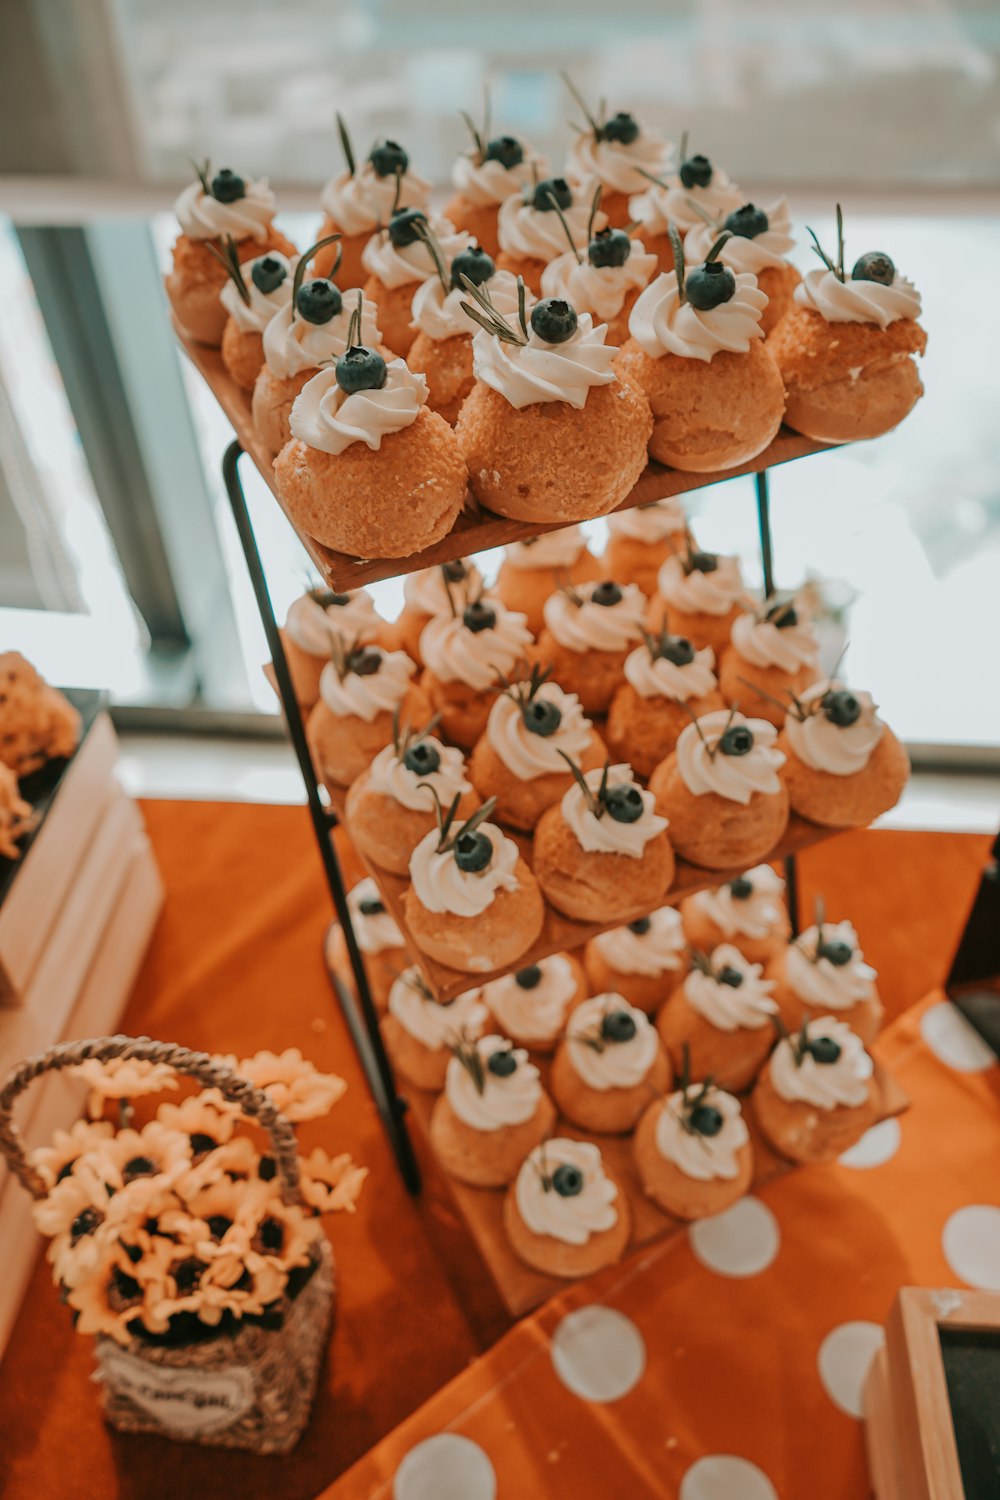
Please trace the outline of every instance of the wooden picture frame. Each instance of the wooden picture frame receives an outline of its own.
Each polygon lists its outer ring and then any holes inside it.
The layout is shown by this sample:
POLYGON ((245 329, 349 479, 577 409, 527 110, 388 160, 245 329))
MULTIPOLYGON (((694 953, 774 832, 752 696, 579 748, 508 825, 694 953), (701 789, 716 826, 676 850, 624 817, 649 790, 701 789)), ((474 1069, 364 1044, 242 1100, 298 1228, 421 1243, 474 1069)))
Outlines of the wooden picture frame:
POLYGON ((969 1453, 961 1458, 944 1349, 950 1335, 979 1334, 996 1341, 998 1369, 1000 1365, 1000 1293, 953 1289, 902 1288, 898 1294, 886 1325, 886 1342, 871 1365, 864 1389, 865 1439, 873 1491, 878 1500, 983 1500, 1000 1492, 1000 1466, 987 1487, 967 1490, 962 1467, 970 1462, 969 1453))

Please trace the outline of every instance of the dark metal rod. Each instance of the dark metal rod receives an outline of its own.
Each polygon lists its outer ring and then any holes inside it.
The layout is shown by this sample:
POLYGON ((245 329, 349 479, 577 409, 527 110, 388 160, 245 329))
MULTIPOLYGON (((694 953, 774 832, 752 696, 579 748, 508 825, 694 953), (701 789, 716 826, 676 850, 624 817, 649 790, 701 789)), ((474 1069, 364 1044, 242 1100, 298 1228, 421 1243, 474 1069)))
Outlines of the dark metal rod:
POLYGON ((770 523, 769 484, 768 470, 764 469, 754 475, 756 492, 758 519, 763 575, 764 594, 767 599, 774 593, 774 576, 772 539, 770 523))
POLYGON ((234 440, 223 457, 223 476, 271 656, 289 734, 306 790, 308 806, 329 890, 343 935, 354 978, 360 1010, 347 987, 335 981, 335 991, 398 1162, 405 1184, 412 1194, 420 1190, 420 1174, 404 1118, 405 1104, 398 1096, 391 1065, 387 1056, 363 961, 355 936, 341 869, 331 834, 331 814, 322 802, 304 726, 283 647, 238 470, 242 447, 234 440))
POLYGON ((786 900, 789 914, 791 929, 791 935, 793 939, 798 937, 801 929, 801 922, 799 896, 797 863, 795 855, 788 855, 783 860, 786 885, 786 900))

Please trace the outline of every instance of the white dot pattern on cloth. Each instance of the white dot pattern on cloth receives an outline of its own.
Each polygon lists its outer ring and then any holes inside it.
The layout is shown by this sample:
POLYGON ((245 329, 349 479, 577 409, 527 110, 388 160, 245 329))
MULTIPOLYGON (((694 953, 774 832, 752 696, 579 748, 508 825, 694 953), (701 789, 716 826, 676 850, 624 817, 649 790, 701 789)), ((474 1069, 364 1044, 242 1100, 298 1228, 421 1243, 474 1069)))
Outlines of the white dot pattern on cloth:
POLYGON ((646 1363, 646 1348, 641 1333, 633 1321, 616 1310, 598 1305, 591 1305, 579 1309, 563 1318, 552 1336, 551 1356, 554 1369, 565 1386, 584 1400, 603 1403, 616 1401, 628 1393, 642 1377, 646 1363))
POLYGON ((848 1416, 859 1419, 863 1416, 863 1394, 865 1381, 873 1358, 884 1343, 884 1330, 880 1325, 865 1321, 850 1321, 835 1327, 822 1342, 818 1356, 818 1368, 821 1381, 832 1402, 848 1416))
POLYGON ((777 1491, 765 1473, 756 1465, 741 1457, 725 1454, 707 1456, 698 1460, 683 1476, 677 1500, 778 1500, 777 1491))
POLYGON ((920 1030, 926 1044, 939 1060, 957 1071, 966 1072, 984 1071, 995 1065, 997 1060, 993 1052, 951 1001, 943 1001, 926 1010, 920 1019, 920 1030))
POLYGON ((393 1500, 495 1500, 497 1489, 496 1474, 488 1457, 477 1444, 459 1435, 445 1433, 434 1436, 418 1444, 405 1456, 396 1473, 392 1489, 393 1500))
POLYGON ((968 1205, 951 1214, 945 1224, 942 1239, 943 1252, 950 1267, 968 1285, 981 1290, 1000 1291, 1000 1207, 989 1205, 968 1205))
POLYGON ((772 1264, 778 1255, 781 1239, 778 1223, 770 1209, 754 1196, 746 1196, 722 1213, 696 1222, 688 1228, 689 1241, 696 1258, 709 1269, 723 1275, 739 1278, 760 1274, 772 1264))
POLYGON ((893 1157, 898 1150, 901 1138, 901 1127, 898 1119, 888 1118, 872 1127, 851 1147, 838 1158, 840 1165, 855 1169, 870 1169, 882 1165, 893 1157))

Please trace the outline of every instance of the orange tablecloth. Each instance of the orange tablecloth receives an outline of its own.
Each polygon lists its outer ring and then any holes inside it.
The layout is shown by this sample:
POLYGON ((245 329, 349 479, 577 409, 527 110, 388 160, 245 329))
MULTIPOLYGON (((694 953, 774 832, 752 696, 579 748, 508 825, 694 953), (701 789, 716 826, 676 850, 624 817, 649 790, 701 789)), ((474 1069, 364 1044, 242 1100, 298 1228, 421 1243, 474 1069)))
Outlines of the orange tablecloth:
MULTIPOLYGON (((421 1201, 412 1202, 402 1189, 332 996, 320 953, 329 906, 305 813, 302 809, 152 802, 144 809, 168 889, 167 907, 122 1028, 240 1055, 262 1047, 301 1046, 322 1067, 342 1072, 350 1092, 329 1121, 311 1128, 304 1141, 349 1150, 373 1171, 357 1215, 332 1225, 341 1285, 338 1323, 313 1422, 298 1449, 288 1459, 261 1459, 148 1438, 114 1436, 103 1426, 92 1384, 90 1342, 75 1335, 40 1262, 0 1371, 0 1490, 7 1500, 88 1500, 92 1496, 163 1500, 181 1495, 309 1500, 463 1369, 508 1327, 497 1300, 451 1211, 445 1190, 432 1179, 421 1201)), ((845 835, 807 853, 801 864, 805 899, 821 884, 830 914, 854 917, 869 957, 880 968, 887 1007, 895 1015, 941 980, 987 851, 985 838, 887 833, 845 835)), ((817 1251, 817 1296, 831 1262, 866 1277, 870 1258, 857 1253, 840 1211, 842 1169, 795 1179, 794 1190, 831 1212, 817 1251)), ((923 1115, 937 1151, 965 1136, 952 1131, 948 1089, 904 1124, 905 1140, 923 1115)), ((550 1325, 533 1320, 476 1367, 469 1378, 491 1385, 494 1373, 550 1325)), ((466 1401, 458 1384, 418 1418, 420 1435, 451 1419, 466 1401)), ((730 1359, 735 1335, 707 1302, 702 1314, 719 1366, 730 1359)), ((364 1494, 368 1475, 387 1474, 399 1442, 393 1437, 373 1464, 344 1480, 344 1494, 364 1494)), ((644 1440, 657 1444, 685 1435, 667 1422, 672 1406, 662 1397, 644 1440)), ((732 1284, 746 1290, 739 1338, 764 1306, 760 1279, 732 1284)), ((803 1444, 784 1430, 787 1414, 774 1407, 772 1442, 803 1444)), ((861 1317, 882 1316, 885 1300, 873 1295, 861 1317)), ((670 1268, 690 1257, 678 1246, 666 1255, 670 1268)), ((601 1424, 619 1408, 586 1408, 601 1424)), ((608 1483, 600 1494, 629 1493, 627 1476, 620 1490, 608 1483)), ((574 1407, 574 1436, 580 1442, 581 1410, 574 1407)), ((775 1345, 770 1332, 757 1370, 775 1345)))
POLYGON ((436 1397, 324 1495, 326 1500, 494 1500, 566 1496, 578 1500, 777 1500, 861 1500, 868 1492, 859 1416, 862 1379, 897 1288, 903 1284, 987 1286, 1000 1291, 1000 1070, 954 1010, 938 996, 897 1022, 877 1049, 914 1100, 909 1114, 875 1128, 852 1164, 795 1172, 718 1218, 554 1298, 436 1397), (956 1060, 984 1071, 959 1071, 956 1060))

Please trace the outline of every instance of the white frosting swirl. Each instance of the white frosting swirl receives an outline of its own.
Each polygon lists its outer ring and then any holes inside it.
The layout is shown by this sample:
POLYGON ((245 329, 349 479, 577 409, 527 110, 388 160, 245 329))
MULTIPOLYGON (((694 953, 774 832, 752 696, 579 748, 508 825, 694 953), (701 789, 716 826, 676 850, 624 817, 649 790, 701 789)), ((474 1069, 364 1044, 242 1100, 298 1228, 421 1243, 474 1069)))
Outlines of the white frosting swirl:
POLYGON ((361 908, 363 902, 382 902, 381 894, 373 878, 365 877, 348 892, 347 900, 358 945, 363 954, 374 955, 393 949, 401 949, 404 945, 401 933, 393 917, 384 907, 376 913, 366 914, 361 908))
POLYGON ((647 598, 635 583, 620 585, 621 597, 617 604, 605 605, 592 602, 593 593, 599 585, 596 581, 574 585, 574 593, 582 602, 578 604, 570 594, 559 590, 551 594, 544 602, 543 613, 545 626, 560 645, 579 654, 595 650, 620 652, 641 639, 645 621, 647 598))
POLYGON ((250 238, 262 243, 267 239, 275 212, 275 199, 266 179, 244 179, 245 195, 233 202, 225 203, 204 192, 199 181, 187 186, 175 200, 175 211, 182 233, 191 240, 205 241, 230 235, 237 241, 250 238))
POLYGON ((482 576, 477 566, 468 557, 462 560, 466 570, 464 577, 453 582, 447 580, 440 565, 422 569, 407 575, 404 581, 403 592, 405 605, 414 611, 431 616, 441 614, 451 614, 452 607, 459 610, 468 602, 470 594, 478 597, 481 591, 482 576))
POLYGON ((708 1089, 701 1101, 705 1106, 718 1110, 723 1120, 722 1129, 714 1136, 703 1135, 683 1125, 685 1098, 681 1090, 664 1100, 656 1125, 655 1140, 657 1148, 663 1158, 672 1162, 688 1177, 698 1181, 733 1180, 740 1174, 739 1152, 749 1142, 749 1134, 738 1099, 715 1087, 708 1089))
POLYGON ((273 251, 266 255, 242 263, 242 277, 250 299, 249 303, 244 301, 232 279, 228 279, 220 294, 220 300, 241 333, 262 333, 275 314, 290 303, 294 275, 295 263, 279 252, 273 251), (259 261, 264 259, 277 261, 285 269, 285 278, 272 292, 262 292, 253 281, 252 270, 259 261))
MULTIPOLYGON (((567 235, 559 214, 554 211, 536 209, 520 195, 508 197, 501 206, 498 217, 498 237, 500 248, 510 256, 522 259, 538 259, 547 263, 567 249, 567 235)), ((569 228, 574 246, 581 250, 586 250, 591 213, 589 201, 576 200, 561 214, 569 228)), ((607 217, 600 212, 594 216, 593 233, 606 226, 607 217)))
POLYGON ((618 973, 655 978, 667 971, 676 971, 682 966, 686 947, 686 940, 679 911, 666 905, 648 915, 649 927, 645 932, 636 932, 629 926, 622 926, 600 934, 593 940, 595 948, 607 964, 618 973))
POLYGON ((685 978, 682 989, 688 1004, 714 1027, 729 1034, 739 1029, 757 1030, 769 1024, 771 1016, 777 1014, 778 1006, 772 997, 775 982, 763 979, 763 966, 750 963, 734 945, 721 944, 712 953, 710 959, 713 974, 707 974, 694 966, 685 978), (725 968, 733 969, 743 976, 742 983, 737 987, 721 983, 716 976, 725 968))
POLYGON ((392 712, 406 695, 415 666, 404 651, 380 652, 381 662, 378 670, 368 675, 359 675, 351 670, 341 679, 332 661, 328 662, 321 673, 319 688, 321 698, 333 714, 339 717, 354 716, 370 723, 382 712, 392 712))
POLYGON ((768 865, 760 865, 747 872, 742 878, 751 882, 752 893, 744 898, 736 898, 729 883, 697 892, 691 899, 693 905, 727 938, 740 937, 761 940, 775 932, 784 930, 785 913, 784 898, 785 881, 768 865))
POLYGON ((681 558, 673 554, 663 562, 657 576, 657 588, 667 605, 685 614, 707 614, 720 617, 744 600, 745 592, 739 558, 735 556, 718 555, 716 569, 711 572, 703 572, 696 569, 686 572, 681 558))
POLYGON ((531 1152, 520 1168, 514 1190, 516 1207, 526 1227, 535 1234, 545 1235, 571 1245, 584 1246, 594 1234, 610 1230, 618 1220, 618 1213, 614 1205, 619 1189, 605 1174, 600 1150, 594 1143, 554 1137, 531 1152), (552 1187, 552 1176, 560 1165, 576 1166, 584 1178, 582 1191, 574 1196, 563 1197, 552 1187))
POLYGON ((676 272, 661 273, 639 296, 629 316, 629 332, 644 351, 654 359, 668 353, 709 363, 717 352, 747 353, 753 340, 764 337, 760 319, 769 299, 758 287, 756 277, 749 273, 736 274, 736 291, 730 300, 708 310, 699 310, 687 301, 681 302, 676 272))
MULTIPOLYGON (((643 812, 636 821, 629 823, 616 822, 606 810, 599 818, 591 811, 577 782, 564 794, 561 803, 562 816, 585 852, 618 854, 637 859, 642 857, 647 843, 667 828, 669 821, 655 813, 655 796, 637 784, 630 766, 624 764, 609 767, 608 786, 635 785, 643 802, 643 812)), ((605 773, 601 767, 584 773, 584 780, 595 794, 605 773)))
POLYGON ((341 596, 347 602, 323 606, 308 592, 290 604, 284 627, 290 639, 303 651, 318 657, 329 658, 332 641, 338 638, 350 644, 357 640, 367 644, 377 639, 380 623, 371 598, 363 588, 341 596))
POLYGON ((619 315, 630 292, 645 287, 657 269, 657 256, 645 253, 641 240, 632 240, 632 253, 622 266, 592 266, 585 255, 582 263, 571 250, 549 262, 542 273, 541 288, 543 296, 567 300, 579 313, 588 312, 599 322, 608 322, 619 315))
POLYGON ((792 1039, 780 1041, 771 1057, 770 1074, 776 1093, 785 1100, 804 1103, 825 1110, 832 1110, 838 1106, 856 1108, 865 1103, 874 1069, 872 1060, 865 1050, 861 1039, 844 1023, 830 1016, 808 1022, 808 1036, 811 1041, 827 1036, 841 1047, 840 1057, 833 1063, 820 1063, 808 1052, 797 1065, 792 1039))
POLYGON ((526 345, 514 344, 490 335, 485 329, 480 329, 473 338, 473 369, 476 378, 499 393, 515 409, 550 402, 565 402, 578 410, 584 408, 590 388, 613 383, 617 378, 612 366, 618 347, 605 344, 606 325, 594 326, 589 314, 580 314, 577 330, 569 340, 557 345, 546 343, 531 329, 526 345))
MULTIPOLYGON (((397 198, 397 181, 394 175, 379 177, 367 160, 353 176, 346 171, 329 179, 321 194, 321 206, 341 231, 351 236, 372 232, 388 222, 397 198)), ((431 184, 410 170, 402 175, 398 201, 402 206, 425 209, 429 198, 431 184)))
POLYGON ((687 524, 685 512, 679 499, 674 496, 613 513, 607 519, 609 534, 651 544, 659 543, 669 536, 684 532, 687 524))
POLYGON ((337 456, 356 442, 364 442, 370 450, 379 451, 383 437, 411 426, 429 396, 425 376, 410 371, 403 360, 398 358, 388 361, 385 384, 380 388, 346 394, 339 385, 333 368, 322 369, 308 381, 294 401, 290 416, 290 428, 293 436, 311 448, 337 456))
POLYGON ((437 1051, 452 1044, 463 1035, 473 1038, 480 1036, 488 1020, 488 1013, 480 998, 480 990, 474 989, 463 993, 447 1004, 441 1004, 425 995, 418 983, 420 972, 418 967, 412 966, 400 974, 393 983, 388 994, 388 1009, 406 1033, 432 1051, 437 1051))
POLYGON ((524 1123, 534 1116, 543 1094, 538 1068, 528 1060, 528 1052, 519 1048, 511 1049, 505 1038, 489 1034, 474 1044, 483 1064, 484 1088, 480 1093, 467 1067, 455 1056, 448 1062, 444 1093, 456 1116, 472 1129, 491 1132, 524 1123), (509 1075, 499 1076, 488 1070, 488 1059, 495 1053, 510 1050, 518 1066, 509 1075))
POLYGON ((619 994, 605 993, 582 1002, 571 1014, 565 1041, 568 1057, 575 1071, 588 1087, 598 1092, 635 1087, 644 1081, 655 1061, 659 1048, 658 1034, 647 1016, 640 1010, 629 1005, 619 994), (635 1031, 631 1040, 619 1042, 602 1039, 601 1028, 604 1017, 611 1011, 627 1013, 634 1021, 635 1031))
POLYGON ((844 942, 852 949, 852 957, 846 965, 836 966, 826 957, 817 957, 818 930, 815 925, 804 931, 787 949, 786 968, 788 983, 799 998, 810 1007, 827 1011, 843 1011, 873 996, 876 970, 864 962, 856 931, 850 921, 845 920, 838 923, 823 924, 823 943, 844 942))
POLYGON ((590 201, 598 181, 606 190, 630 195, 640 193, 648 186, 648 177, 644 175, 661 176, 668 170, 673 156, 673 144, 654 132, 641 129, 635 140, 628 143, 603 139, 597 140, 592 129, 578 135, 572 144, 567 162, 566 175, 575 193, 585 201, 590 201))
MULTIPOLYGON (((357 308, 357 295, 345 301, 339 313, 323 324, 313 324, 295 314, 289 300, 267 323, 263 332, 264 357, 269 370, 278 379, 288 379, 306 370, 316 369, 334 360, 345 352, 352 312, 357 308)), ((365 297, 362 303, 361 342, 372 349, 381 345, 377 305, 365 297)))
POLYGON ((544 737, 528 729, 519 703, 506 693, 499 695, 491 708, 486 731, 489 742, 503 763, 516 779, 526 782, 548 774, 566 775, 568 771, 563 753, 578 762, 592 742, 592 725, 584 715, 577 696, 566 692, 552 682, 545 682, 535 695, 535 700, 553 704, 561 713, 561 721, 555 732, 544 737))
POLYGON ((570 1005, 577 993, 577 979, 572 965, 566 954, 556 954, 538 961, 541 977, 537 985, 528 990, 518 984, 514 973, 507 974, 483 986, 482 995, 497 1023, 505 1031, 529 1043, 550 1041, 562 1029, 570 1005))
POLYGON ((818 659, 818 643, 815 625, 797 609, 797 624, 780 626, 751 612, 740 615, 734 622, 731 632, 732 645, 738 654, 747 662, 760 668, 777 668, 792 675, 803 667, 816 667, 818 659))
POLYGON ((692 662, 682 665, 677 665, 664 657, 653 658, 644 644, 630 653, 624 664, 625 677, 636 693, 644 699, 664 698, 685 703, 693 698, 702 698, 717 688, 717 681, 714 671, 715 656, 711 646, 696 651, 692 662))
MULTIPOLYGON (((877 713, 874 701, 868 692, 858 691, 853 694, 861 707, 861 714, 852 725, 839 726, 832 722, 821 709, 808 714, 803 722, 792 712, 786 714, 785 729, 789 744, 796 757, 811 769, 839 776, 850 776, 864 771, 886 728, 877 713)), ((807 710, 828 692, 842 689, 842 683, 830 680, 821 682, 807 689, 799 695, 799 701, 807 710)))
POLYGON ((703 716, 683 729, 676 745, 677 765, 686 787, 695 797, 711 793, 747 806, 755 793, 770 794, 780 792, 781 784, 777 771, 787 757, 774 746, 778 731, 769 723, 759 719, 749 719, 738 712, 719 710, 703 716), (726 727, 749 727, 755 741, 749 752, 741 755, 729 755, 715 749, 726 727))
MULTIPOLYGON (((366 271, 385 287, 392 289, 424 281, 437 274, 435 261, 426 242, 419 238, 407 245, 395 246, 386 229, 371 236, 362 253, 362 263, 366 271)), ((439 215, 430 215, 426 223, 437 242, 446 265, 450 264, 456 255, 475 244, 474 238, 464 231, 457 230, 447 219, 439 215)))
POLYGON ((459 681, 482 692, 497 686, 499 672, 507 677, 533 641, 524 614, 507 610, 497 601, 490 599, 489 606, 495 615, 495 626, 475 632, 464 625, 462 614, 431 616, 420 635, 420 654, 427 668, 441 682, 459 681))
POLYGON ((516 166, 507 169, 500 161, 493 159, 480 161, 478 151, 474 148, 461 154, 453 164, 451 178, 454 189, 471 204, 477 207, 487 207, 501 204, 508 198, 520 192, 537 178, 544 179, 548 171, 547 161, 540 156, 521 138, 515 136, 522 148, 523 160, 516 166))
POLYGON ((372 790, 410 810, 433 813, 435 808, 433 788, 441 806, 447 808, 455 796, 472 792, 472 784, 466 779, 464 756, 458 748, 445 746, 433 736, 425 736, 421 741, 436 750, 440 758, 439 768, 431 773, 415 773, 407 768, 392 744, 383 748, 372 761, 370 768, 370 782, 372 790))
POLYGON ((847 280, 843 282, 832 272, 826 269, 818 269, 808 273, 795 290, 795 300, 800 306, 818 312, 827 322, 873 323, 884 329, 894 321, 905 318, 917 319, 921 312, 921 298, 912 282, 897 274, 890 286, 867 280, 847 280))
MULTIPOLYGON (((791 223, 786 199, 782 197, 765 210, 768 220, 768 230, 751 238, 734 234, 722 248, 718 258, 735 272, 748 272, 758 276, 762 270, 786 265, 785 259, 796 243, 791 233, 791 223)), ((702 222, 690 229, 684 241, 685 260, 691 265, 701 264, 708 254, 722 229, 721 220, 717 228, 702 222)))
MULTIPOLYGON (((454 849, 438 852, 439 832, 435 829, 422 839, 411 854, 409 870, 414 892, 426 910, 436 913, 448 913, 461 917, 474 917, 483 913, 491 904, 498 891, 518 889, 519 882, 516 871, 519 858, 518 846, 497 827, 489 823, 481 823, 477 830, 490 840, 493 850, 492 859, 484 869, 474 872, 463 871, 456 861, 454 849)), ((482 968, 489 968, 489 962, 484 959, 482 968)))
MULTIPOLYGON (((472 299, 468 291, 462 286, 445 291, 439 276, 435 274, 420 285, 414 295, 412 307, 413 321, 417 328, 434 341, 443 341, 459 336, 471 338, 477 327, 463 309, 462 303, 471 303, 472 299)), ((516 321, 518 310, 517 278, 511 272, 498 269, 485 285, 496 310, 511 322, 516 321)), ((530 308, 535 299, 526 291, 526 307, 530 308)))
POLYGON ((677 229, 683 239, 686 232, 705 223, 698 209, 715 221, 723 220, 746 201, 743 191, 731 181, 722 169, 714 167, 708 187, 685 187, 677 174, 663 180, 663 184, 652 184, 630 200, 629 208, 632 219, 639 221, 648 234, 665 235, 671 226, 677 229))
POLYGON ((586 539, 577 524, 538 535, 533 539, 511 543, 504 547, 505 558, 513 567, 527 571, 535 571, 569 569, 578 561, 586 546, 586 539))

